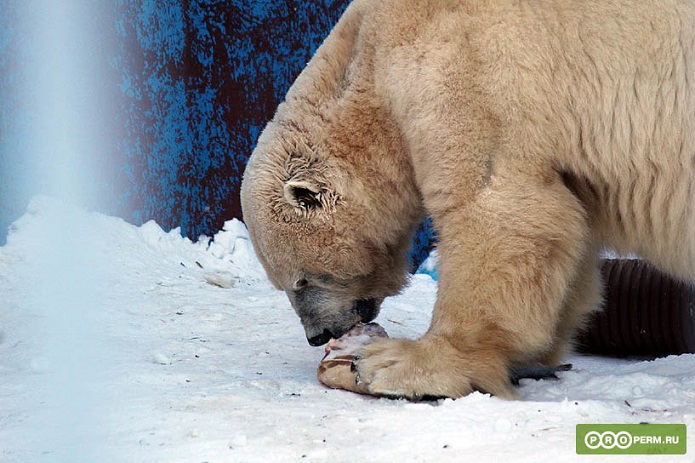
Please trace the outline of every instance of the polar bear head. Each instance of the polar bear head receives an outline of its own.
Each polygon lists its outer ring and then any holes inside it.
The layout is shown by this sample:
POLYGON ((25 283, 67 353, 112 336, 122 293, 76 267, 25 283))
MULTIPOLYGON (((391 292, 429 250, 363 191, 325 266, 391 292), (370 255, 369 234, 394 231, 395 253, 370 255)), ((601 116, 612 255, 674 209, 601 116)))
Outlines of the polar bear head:
POLYGON ((289 108, 284 104, 263 132, 246 168, 241 189, 243 214, 256 251, 270 279, 277 288, 285 291, 305 330, 310 345, 322 345, 332 337, 339 337, 358 322, 368 322, 374 319, 384 298, 397 293, 407 281, 407 252, 414 228, 421 215, 418 195, 408 166, 399 166, 399 158, 384 157, 394 147, 381 138, 369 140, 350 132, 359 127, 354 124, 324 126, 314 119, 308 124, 300 107, 289 108))

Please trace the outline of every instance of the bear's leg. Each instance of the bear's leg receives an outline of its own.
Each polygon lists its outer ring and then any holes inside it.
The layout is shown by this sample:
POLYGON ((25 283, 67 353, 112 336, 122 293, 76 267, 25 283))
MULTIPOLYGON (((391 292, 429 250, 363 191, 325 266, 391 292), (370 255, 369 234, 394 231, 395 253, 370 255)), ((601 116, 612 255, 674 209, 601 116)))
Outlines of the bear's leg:
POLYGON ((602 287, 600 265, 598 257, 599 253, 597 251, 587 256, 570 287, 557 326, 557 331, 551 348, 541 357, 540 362, 550 366, 555 366, 561 364, 563 360, 573 349, 574 336, 585 324, 590 313, 600 309, 602 305, 602 287))
MULTIPOLYGON (((440 286, 430 329, 420 340, 412 341, 394 339, 377 341, 362 350, 356 363, 359 378, 373 394, 414 398, 426 396, 460 397, 476 389, 507 397, 515 396, 508 377, 509 365, 537 361, 550 352, 560 352, 562 343, 556 344, 557 336, 569 337, 559 323, 575 323, 583 304, 570 304, 571 310, 562 313, 573 286, 591 248, 586 216, 581 203, 565 186, 559 176, 552 172, 537 176, 520 175, 498 175, 471 201, 458 208, 449 207, 434 218, 440 234, 440 286)), ((577 298, 590 300, 593 289, 584 293, 579 284, 577 298)))

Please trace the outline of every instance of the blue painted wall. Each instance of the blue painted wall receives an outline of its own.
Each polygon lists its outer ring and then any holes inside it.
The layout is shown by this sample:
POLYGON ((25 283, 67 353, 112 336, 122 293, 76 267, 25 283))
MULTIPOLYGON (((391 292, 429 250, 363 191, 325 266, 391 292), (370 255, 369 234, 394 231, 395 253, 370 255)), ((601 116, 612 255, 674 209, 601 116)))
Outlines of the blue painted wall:
POLYGON ((234 1, 204 0, 171 1, 151 0, 118 0, 119 11, 116 23, 120 46, 114 63, 122 73, 121 88, 126 98, 123 112, 127 133, 122 146, 128 183, 125 189, 133 220, 139 222, 155 217, 166 228, 181 226, 183 233, 192 237, 214 233, 227 218, 240 216, 239 190, 241 173, 261 131, 287 90, 347 5, 347 0, 325 0, 318 2, 283 0, 234 1))
MULTIPOLYGON (((118 95, 107 158, 102 164, 110 173, 110 180, 104 188, 108 201, 100 208, 138 224, 153 218, 167 229, 180 226, 183 234, 192 238, 215 233, 227 219, 240 216, 239 185, 244 167, 258 136, 291 84, 348 5, 348 0, 113 0, 104 3, 103 45, 111 47, 106 84, 118 95)), ((8 131, 18 131, 17 126, 6 127, 7 119, 4 115, 22 102, 12 102, 10 97, 18 71, 9 67, 7 62, 17 58, 10 44, 28 32, 13 30, 12 5, 23 0, 5 0, 0 7, 0 94, 3 109, 3 124, 0 128, 1 183, 0 190, 0 226, 2 230, 23 211, 32 189, 11 185, 15 171, 22 168, 21 147, 13 146, 8 131)), ((424 227, 419 235, 413 259, 416 264, 425 256, 432 234, 424 227)))

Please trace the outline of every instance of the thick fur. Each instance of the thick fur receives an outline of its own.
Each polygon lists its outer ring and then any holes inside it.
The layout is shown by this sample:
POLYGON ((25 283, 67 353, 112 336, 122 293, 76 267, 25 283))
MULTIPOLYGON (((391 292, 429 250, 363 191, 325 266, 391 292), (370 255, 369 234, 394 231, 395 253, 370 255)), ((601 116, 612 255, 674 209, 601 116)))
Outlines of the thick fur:
POLYGON ((355 0, 295 83, 261 137, 246 170, 242 188, 243 213, 256 248, 273 282, 287 292, 311 340, 323 342, 321 333, 339 336, 358 320, 377 315, 361 309, 397 292, 405 282, 405 255, 414 226, 426 212, 431 215, 440 237, 440 286, 430 329, 420 340, 382 340, 364 349, 357 365, 359 376, 372 393, 415 398, 427 395, 458 397, 477 389, 512 398, 507 369, 519 363, 559 361, 571 344, 572 335, 589 312, 600 307, 601 287, 596 257, 603 246, 638 254, 678 278, 695 281, 695 4, 687 0, 355 0))

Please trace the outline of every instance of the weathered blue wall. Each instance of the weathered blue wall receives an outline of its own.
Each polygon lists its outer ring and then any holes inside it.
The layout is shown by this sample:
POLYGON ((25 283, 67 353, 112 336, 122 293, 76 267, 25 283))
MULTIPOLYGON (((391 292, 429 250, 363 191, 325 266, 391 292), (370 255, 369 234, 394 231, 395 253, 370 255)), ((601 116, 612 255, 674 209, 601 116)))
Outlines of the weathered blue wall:
MULTIPOLYGON (((110 182, 105 188, 109 201, 101 208, 137 224, 152 218, 168 229, 180 226, 183 234, 193 238, 214 233, 228 218, 240 216, 239 186, 244 166, 262 129, 291 84, 348 5, 349 0, 111 0, 104 9, 112 19, 103 24, 104 44, 115 44, 109 62, 111 80, 107 82, 119 96, 108 159, 102 163, 111 171, 110 182)), ((6 135, 7 128, 3 122, 0 143, 2 162, 2 186, 0 190, 0 226, 2 230, 21 213, 31 191, 6 196, 5 185, 21 166, 21 147, 13 146, 6 135)), ((14 56, 7 43, 23 37, 12 29, 12 5, 22 0, 6 0, 0 8, 0 93, 4 114, 11 105, 12 80, 18 76, 6 64, 14 56)), ((420 234, 414 260, 420 261, 430 241, 429 231, 420 234)))
POLYGON ((244 166, 260 132, 291 84, 347 5, 347 0, 325 0, 318 2, 283 0, 236 1, 202 0, 173 1, 149 0, 118 0, 120 9, 116 23, 121 45, 114 63, 122 73, 121 87, 127 98, 123 114, 128 133, 122 145, 128 181, 126 192, 134 221, 139 222, 155 217, 167 228, 181 226, 184 234, 194 237, 212 233, 228 218, 240 215, 238 191, 244 166))

